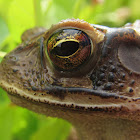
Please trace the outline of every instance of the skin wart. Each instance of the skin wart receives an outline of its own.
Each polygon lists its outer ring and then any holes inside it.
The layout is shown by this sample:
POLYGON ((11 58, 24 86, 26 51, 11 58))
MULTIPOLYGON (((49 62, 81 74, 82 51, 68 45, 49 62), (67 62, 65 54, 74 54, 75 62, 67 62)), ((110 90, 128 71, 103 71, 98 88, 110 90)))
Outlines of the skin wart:
POLYGON ((7 91, 8 95, 13 103, 38 113, 48 116, 62 118, 72 123, 76 130, 78 138, 72 138, 70 139, 89 140, 119 140, 135 140, 140 139, 140 64, 140 21, 138 20, 132 24, 126 24, 125 26, 118 28, 111 28, 99 25, 90 24, 82 20, 76 19, 68 19, 54 25, 49 29, 39 28, 28 30, 22 35, 22 44, 4 57, 0 65, 0 86, 7 91), (76 45, 76 49, 72 47, 76 45))

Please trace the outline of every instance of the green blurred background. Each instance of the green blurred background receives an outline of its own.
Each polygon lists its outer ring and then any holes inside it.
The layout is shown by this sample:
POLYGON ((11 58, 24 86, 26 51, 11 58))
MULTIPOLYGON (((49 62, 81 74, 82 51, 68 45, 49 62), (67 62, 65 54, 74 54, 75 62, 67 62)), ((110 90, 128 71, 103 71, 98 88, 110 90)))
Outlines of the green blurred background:
MULTIPOLYGON (((63 19, 72 18, 76 18, 83 19, 89 23, 100 24, 113 27, 118 27, 123 25, 128 22, 134 22, 135 20, 140 18, 140 7, 139 9, 140 1, 138 0, 0 0, 0 62, 3 56, 14 48, 21 43, 20 35, 27 29, 37 26, 42 26, 47 28, 63 19)), ((42 115, 39 115, 30 111, 17 106, 11 103, 5 92, 0 88, 0 140, 65 140, 69 134, 71 126, 68 122, 55 118, 46 117, 42 115)))

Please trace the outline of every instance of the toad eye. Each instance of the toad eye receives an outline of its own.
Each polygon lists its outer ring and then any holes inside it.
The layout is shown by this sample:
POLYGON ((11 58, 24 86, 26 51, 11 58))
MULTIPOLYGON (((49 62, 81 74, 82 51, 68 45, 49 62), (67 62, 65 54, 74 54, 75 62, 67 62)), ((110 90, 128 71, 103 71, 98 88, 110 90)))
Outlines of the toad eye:
POLYGON ((47 51, 48 55, 50 58, 53 65, 57 68, 61 70, 68 71, 70 71, 84 64, 89 58, 91 54, 92 50, 92 44, 91 40, 86 33, 80 30, 76 29, 60 29, 52 34, 49 38, 47 42, 47 51))

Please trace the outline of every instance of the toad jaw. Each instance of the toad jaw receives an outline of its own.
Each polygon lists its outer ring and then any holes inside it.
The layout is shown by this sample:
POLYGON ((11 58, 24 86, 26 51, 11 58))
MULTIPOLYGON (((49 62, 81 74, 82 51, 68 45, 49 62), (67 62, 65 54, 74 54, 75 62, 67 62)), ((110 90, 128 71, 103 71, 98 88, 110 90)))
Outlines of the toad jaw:
MULTIPOLYGON (((53 27, 44 34, 26 45, 22 44, 16 49, 7 55, 2 62, 0 66, 0 85, 10 94, 8 94, 12 101, 18 105, 22 106, 39 113, 54 117, 59 117, 70 121, 77 129, 80 134, 80 138, 85 140, 99 139, 103 138, 104 139, 124 139, 128 138, 132 139, 136 139, 140 137, 139 131, 140 127, 139 119, 140 115, 139 106, 140 102, 138 97, 139 95, 139 84, 138 73, 131 73, 131 78, 127 70, 119 65, 123 62, 119 62, 116 54, 118 47, 114 48, 114 38, 121 42, 130 38, 126 35, 125 38, 120 38, 116 35, 122 35, 125 29, 111 29, 107 31, 101 31, 101 29, 91 27, 91 25, 85 22, 78 20, 66 20, 53 27), (66 67, 59 68, 61 65, 54 67, 55 63, 52 65, 48 59, 50 59, 48 55, 47 56, 44 47, 43 52, 44 59, 40 60, 40 49, 42 37, 44 41, 43 46, 47 45, 47 40, 54 31, 60 28, 66 27, 70 28, 70 24, 72 29, 74 28, 84 30, 84 32, 95 37, 92 41, 93 43, 95 54, 90 56, 84 65, 80 65, 80 71, 76 69, 68 71, 62 70, 66 67), (132 88, 134 92, 125 92, 128 87, 127 81, 129 81, 132 77, 137 84, 132 88), (107 57, 100 54, 100 53, 104 54, 112 47, 107 57), (122 77, 118 75, 120 73, 125 74, 125 78, 122 77), (124 84, 124 88, 119 89, 120 84, 124 84), (114 78, 108 78, 112 73, 114 78), (91 29, 95 34, 90 34, 91 29), (43 68, 41 62, 42 60, 43 68), (110 60, 111 57, 112 63, 110 60), (109 86, 110 82, 111 86, 109 86)), ((131 42, 137 41, 134 37, 131 42)), ((120 57, 121 60, 125 57, 120 57)), ((120 46, 118 42, 117 46, 120 46)), ((53 60, 56 60, 55 56, 53 60)), ((139 37, 136 33, 137 38, 139 37)))

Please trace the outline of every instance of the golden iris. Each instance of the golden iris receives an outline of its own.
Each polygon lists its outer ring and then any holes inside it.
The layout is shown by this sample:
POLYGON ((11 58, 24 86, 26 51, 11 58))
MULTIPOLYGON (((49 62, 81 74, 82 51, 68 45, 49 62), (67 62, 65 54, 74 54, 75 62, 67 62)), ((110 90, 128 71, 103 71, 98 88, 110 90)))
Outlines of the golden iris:
POLYGON ((91 41, 87 34, 86 33, 82 31, 77 29, 68 28, 66 29, 62 29, 58 30, 52 34, 49 38, 47 42, 47 52, 54 66, 59 69, 65 71, 70 71, 80 66, 86 62, 89 58, 91 53, 91 41))

